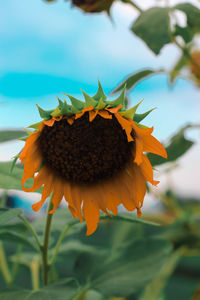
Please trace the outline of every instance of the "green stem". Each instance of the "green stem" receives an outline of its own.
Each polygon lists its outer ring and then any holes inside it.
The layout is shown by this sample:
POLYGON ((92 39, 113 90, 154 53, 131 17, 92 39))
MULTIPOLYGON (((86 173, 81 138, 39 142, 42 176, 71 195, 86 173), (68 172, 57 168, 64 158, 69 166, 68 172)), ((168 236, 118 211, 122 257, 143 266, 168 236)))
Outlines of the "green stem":
POLYGON ((72 225, 73 224, 67 224, 61 234, 57 242, 53 255, 51 259, 50 265, 51 265, 55 262, 57 254, 58 254, 61 244, 63 240, 63 239, 68 232, 72 225))
POLYGON ((179 43, 173 35, 172 33, 172 42, 186 55, 190 61, 200 69, 200 64, 196 61, 194 59, 187 48, 188 47, 185 47, 180 44, 179 43))
POLYGON ((33 261, 30 265, 31 274, 32 282, 33 290, 35 291, 39 290, 39 266, 38 261, 33 261))
POLYGON ((36 241, 36 242, 40 249, 41 249, 42 245, 41 245, 40 241, 36 232, 32 226, 27 220, 27 219, 20 215, 19 217, 23 222, 29 231, 32 232, 33 235, 36 241))
POLYGON ((131 5, 132 6, 141 13, 144 11, 136 4, 130 0, 125 0, 124 2, 131 5))
POLYGON ((8 192, 6 191, 4 191, 1 197, 0 207, 5 208, 6 207, 6 203, 8 195, 8 192))
POLYGON ((43 277, 44 285, 47 285, 48 283, 48 274, 49 270, 48 257, 48 246, 49 240, 50 230, 53 214, 49 214, 49 213, 53 208, 53 204, 50 199, 49 205, 47 210, 46 223, 45 229, 44 240, 42 248, 42 252, 43 268, 43 277))
POLYGON ((9 270, 6 258, 4 251, 2 242, 0 242, 0 267, 4 278, 6 283, 9 284, 12 282, 12 278, 9 270))
POLYGON ((13 265, 12 272, 12 283, 15 279, 15 277, 17 273, 19 267, 19 263, 21 254, 23 247, 20 243, 17 247, 16 260, 13 265))

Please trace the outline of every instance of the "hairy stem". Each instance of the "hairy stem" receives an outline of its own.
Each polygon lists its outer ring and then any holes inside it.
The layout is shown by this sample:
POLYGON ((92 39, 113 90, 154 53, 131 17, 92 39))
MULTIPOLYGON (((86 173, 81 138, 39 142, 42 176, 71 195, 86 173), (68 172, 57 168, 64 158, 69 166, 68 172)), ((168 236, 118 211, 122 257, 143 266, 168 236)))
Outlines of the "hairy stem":
POLYGON ((45 232, 44 236, 44 240, 42 248, 42 252, 43 268, 43 277, 44 285, 47 285, 48 283, 49 264, 48 261, 48 247, 50 231, 53 214, 49 214, 49 213, 53 208, 53 204, 50 199, 49 205, 47 210, 46 221, 45 232))

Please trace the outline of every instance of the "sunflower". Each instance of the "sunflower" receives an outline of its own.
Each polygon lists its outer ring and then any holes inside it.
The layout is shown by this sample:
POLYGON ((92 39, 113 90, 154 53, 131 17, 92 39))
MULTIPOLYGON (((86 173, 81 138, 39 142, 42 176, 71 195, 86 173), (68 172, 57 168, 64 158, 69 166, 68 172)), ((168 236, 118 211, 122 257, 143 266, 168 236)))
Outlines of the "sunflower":
POLYGON ((97 93, 92 97, 83 92, 85 103, 69 95, 71 106, 66 101, 62 101, 58 98, 59 104, 54 110, 46 111, 38 106, 40 115, 43 120, 39 123, 29 126, 35 129, 26 140, 25 145, 19 157, 24 166, 22 182, 22 189, 27 192, 34 192, 43 186, 42 196, 40 201, 32 205, 33 211, 39 211, 46 199, 52 194, 53 209, 49 214, 53 214, 63 198, 67 201, 69 209, 74 218, 85 219, 87 226, 87 235, 91 234, 96 230, 100 215, 100 210, 106 214, 116 215, 120 203, 129 211, 137 210, 137 216, 141 217, 141 209, 146 191, 146 180, 156 186, 159 181, 154 181, 152 167, 147 157, 143 152, 150 152, 167 158, 166 151, 159 141, 152 136, 153 127, 149 128, 138 123, 148 115, 150 111, 143 114, 135 114, 140 103, 128 110, 125 109, 125 88, 116 100, 108 101, 100 83, 97 93), (25 183, 29 178, 33 178, 33 184, 31 188, 26 188, 25 183))

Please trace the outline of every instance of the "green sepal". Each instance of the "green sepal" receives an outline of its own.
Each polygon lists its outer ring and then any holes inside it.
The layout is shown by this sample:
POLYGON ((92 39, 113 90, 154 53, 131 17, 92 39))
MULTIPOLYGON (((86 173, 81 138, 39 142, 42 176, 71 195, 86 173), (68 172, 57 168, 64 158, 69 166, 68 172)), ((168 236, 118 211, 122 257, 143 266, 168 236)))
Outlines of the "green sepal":
POLYGON ((44 110, 40 107, 38 107, 40 106, 36 104, 37 107, 41 118, 44 119, 50 119, 51 117, 51 113, 55 110, 44 111, 46 110, 44 110))
POLYGON ((27 127, 28 128, 32 128, 38 130, 40 125, 42 122, 37 122, 39 123, 35 123, 27 127))
POLYGON ((107 104, 113 107, 116 107, 120 105, 121 103, 123 109, 125 106, 125 96, 126 84, 125 84, 121 93, 119 97, 116 99, 112 101, 107 101, 107 104))
POLYGON ((123 112, 121 114, 123 117, 133 119, 136 111, 139 106, 142 102, 144 100, 141 101, 135 106, 131 108, 130 109, 123 112))
POLYGON ((133 118, 134 121, 138 123, 140 122, 150 114, 155 108, 152 109, 142 114, 135 114, 133 118))
POLYGON ((19 140, 27 142, 25 141, 27 140, 29 136, 25 137, 24 137, 17 139, 19 140))
POLYGON ((85 103, 77 99, 70 95, 66 94, 69 98, 72 104, 72 113, 80 113, 82 110, 83 109, 85 108, 85 103))
POLYGON ((58 106, 51 114, 52 117, 57 117, 61 116, 61 111, 58 106))
POLYGON ((139 123, 135 122, 136 126, 142 129, 147 129, 150 128, 146 126, 139 123))
POLYGON ((90 107, 91 106, 95 107, 96 106, 98 102, 91 97, 82 90, 81 90, 83 94, 85 99, 86 107, 90 107))
POLYGON ((61 111, 62 108, 64 103, 63 103, 61 99, 57 96, 57 101, 58 99, 59 106, 58 106, 61 111))
POLYGON ((65 99, 61 109, 61 114, 64 115, 72 115, 72 109, 71 105, 67 104, 66 100, 65 99))
POLYGON ((103 101, 106 101, 107 97, 104 93, 103 89, 99 80, 98 81, 98 91, 97 92, 93 97, 96 101, 100 101, 101 97, 103 101))
POLYGON ((34 132, 26 129, 25 129, 24 129, 26 133, 30 136, 30 135, 34 132))
POLYGON ((10 172, 11 174, 13 170, 20 155, 22 151, 22 149, 18 154, 13 157, 14 158, 11 165, 10 172))
POLYGON ((102 98, 101 97, 95 109, 97 110, 101 110, 105 108, 106 107, 106 103, 104 102, 102 98))

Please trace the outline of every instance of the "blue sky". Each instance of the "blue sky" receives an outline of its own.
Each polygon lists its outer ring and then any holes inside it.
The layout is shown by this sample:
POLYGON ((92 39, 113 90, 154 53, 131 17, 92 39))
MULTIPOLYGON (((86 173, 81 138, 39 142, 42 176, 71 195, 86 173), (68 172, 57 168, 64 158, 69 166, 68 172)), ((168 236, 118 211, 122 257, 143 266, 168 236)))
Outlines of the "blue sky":
MULTIPOLYGON (((61 92, 66 92, 80 97, 80 88, 93 95, 97 87, 97 78, 101 80, 107 94, 127 75, 140 69, 151 67, 156 68, 172 65, 180 52, 173 46, 166 46, 160 56, 156 57, 140 40, 131 34, 129 28, 137 14, 130 6, 117 3, 112 7, 112 23, 106 14, 86 15, 76 8, 72 9, 70 4, 63 1, 58 1, 52 4, 48 4, 42 0, 9 0, 0 2, 0 8, 3 13, 0 22, 0 36, 1 40, 0 57, 0 101, 1 105, 0 120, 0 128, 27 126, 39 119, 35 105, 37 103, 45 108, 54 107, 56 103, 56 95, 62 96, 61 92)), ((161 75, 147 80, 137 86, 131 96, 131 105, 144 98, 143 109, 149 109, 156 106, 157 110, 147 122, 157 124, 162 120, 162 124, 156 132, 158 136, 169 136, 184 123, 191 119, 192 113, 194 120, 198 120, 197 107, 199 109, 198 92, 193 85, 183 80, 179 80, 173 91, 169 89, 166 76, 161 75), (163 124, 164 118, 171 119, 171 123, 163 124)))
MULTIPOLYGON (((0 129, 25 127, 40 120, 35 104, 38 104, 44 108, 54 108, 57 104, 56 95, 62 98, 62 91, 71 94, 77 97, 81 97, 80 88, 93 95, 97 88, 97 80, 100 79, 106 93, 110 92, 124 77, 133 72, 146 68, 171 67, 179 56, 179 50, 172 46, 166 46, 157 57, 135 36, 128 29, 137 16, 137 12, 131 6, 118 3, 114 4, 111 11, 112 23, 105 13, 92 15, 86 14, 76 8, 72 9, 69 2, 58 0, 50 5, 41 0, 1 0, 0 5, 1 16, 0 21, 0 129)), ((174 88, 169 88, 166 75, 158 75, 139 83, 131 94, 131 104, 135 104, 144 98, 144 102, 139 110, 141 112, 156 107, 158 108, 146 119, 145 124, 150 126, 155 125, 155 136, 162 140, 164 140, 172 135, 187 122, 199 122, 200 101, 199 91, 194 85, 182 79, 178 80, 174 88)), ((195 150, 194 154, 184 161, 186 168, 176 176, 180 189, 184 186, 187 192, 195 189, 199 192, 197 179, 198 173, 199 152, 195 150), (188 170, 193 172, 193 180, 188 185, 188 170)), ((1 149, 1 159, 8 159, 20 150, 22 143, 5 144, 1 149)), ((152 0, 144 0, 141 5, 151 5, 152 0)), ((191 135, 197 140, 197 136, 192 131, 191 135)))

